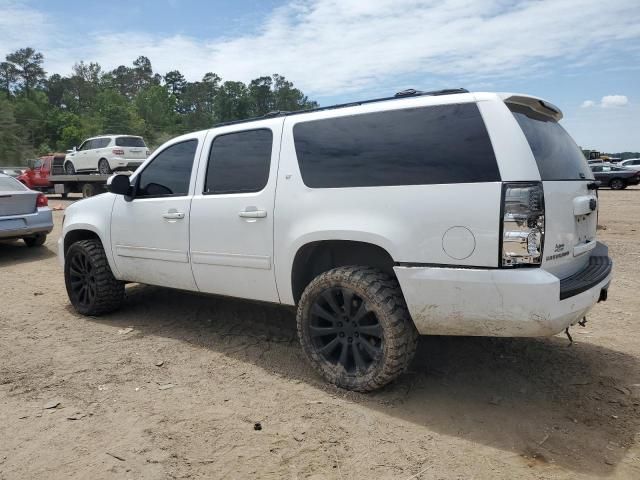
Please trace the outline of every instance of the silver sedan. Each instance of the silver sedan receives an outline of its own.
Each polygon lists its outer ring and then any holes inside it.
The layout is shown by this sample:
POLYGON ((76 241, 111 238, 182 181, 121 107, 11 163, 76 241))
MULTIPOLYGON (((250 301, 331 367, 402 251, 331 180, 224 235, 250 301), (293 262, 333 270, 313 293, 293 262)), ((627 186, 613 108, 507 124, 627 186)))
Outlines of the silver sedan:
POLYGON ((5 174, 0 174, 0 240, 22 238, 28 247, 34 247, 44 245, 48 233, 52 232, 53 226, 52 215, 47 198, 44 194, 31 190, 15 179, 5 174))

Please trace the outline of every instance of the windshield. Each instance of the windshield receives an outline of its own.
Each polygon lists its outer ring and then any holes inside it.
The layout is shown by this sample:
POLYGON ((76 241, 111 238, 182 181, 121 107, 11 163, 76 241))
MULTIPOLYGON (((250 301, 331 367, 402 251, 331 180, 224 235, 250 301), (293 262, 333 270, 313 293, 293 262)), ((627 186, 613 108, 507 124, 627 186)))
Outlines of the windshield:
POLYGON ((593 179, 593 175, 581 150, 562 126, 551 118, 537 113, 526 107, 515 104, 506 104, 518 122, 529 144, 538 166, 542 180, 570 180, 593 179))
POLYGON ((143 139, 139 137, 117 137, 115 141, 116 146, 129 147, 146 147, 145 143, 143 139))
POLYGON ((10 177, 0 177, 0 192, 4 192, 21 191, 28 190, 25 186, 18 181, 10 177))

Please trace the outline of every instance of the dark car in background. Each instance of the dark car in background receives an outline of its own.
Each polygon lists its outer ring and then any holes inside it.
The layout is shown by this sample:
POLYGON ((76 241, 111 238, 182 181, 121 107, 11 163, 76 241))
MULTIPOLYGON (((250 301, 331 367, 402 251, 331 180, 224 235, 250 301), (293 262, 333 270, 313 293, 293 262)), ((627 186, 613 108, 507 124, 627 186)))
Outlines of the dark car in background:
POLYGON ((613 189, 618 190, 623 189, 630 185, 638 185, 640 182, 640 171, 634 170, 609 163, 604 163, 600 164, 592 164, 590 167, 596 180, 600 182, 602 186, 607 186, 613 189))

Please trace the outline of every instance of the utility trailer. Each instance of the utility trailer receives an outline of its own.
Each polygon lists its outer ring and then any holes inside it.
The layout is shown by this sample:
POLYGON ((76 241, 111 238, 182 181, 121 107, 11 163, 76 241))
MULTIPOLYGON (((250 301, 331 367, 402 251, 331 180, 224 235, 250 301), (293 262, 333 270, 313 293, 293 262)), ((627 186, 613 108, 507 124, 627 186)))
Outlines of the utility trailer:
MULTIPOLYGON (((69 193, 82 193, 84 199, 106 191, 106 184, 107 180, 112 174, 85 173, 70 175, 66 174, 64 168, 64 157, 56 156, 53 159, 49 181, 53 188, 53 193, 61 194, 64 199, 69 193)), ((118 172, 122 174, 131 174, 131 172, 118 172)))
POLYGON ((53 193, 60 194, 64 197, 70 193, 82 193, 84 199, 106 191, 106 185, 107 179, 112 175, 88 174, 77 174, 75 175, 53 175, 49 177, 49 181, 53 184, 53 193))

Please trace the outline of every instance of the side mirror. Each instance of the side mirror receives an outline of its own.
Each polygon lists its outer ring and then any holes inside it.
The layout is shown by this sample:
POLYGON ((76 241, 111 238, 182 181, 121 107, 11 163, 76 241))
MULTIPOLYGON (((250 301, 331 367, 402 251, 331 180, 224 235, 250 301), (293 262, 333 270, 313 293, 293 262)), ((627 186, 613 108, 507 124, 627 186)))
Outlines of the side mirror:
POLYGON ((72 148, 72 152, 75 153, 77 150, 77 146, 75 146, 72 148))
POLYGON ((107 182, 107 190, 112 193, 119 195, 122 195, 126 197, 132 197, 132 189, 129 176, 122 174, 117 174, 109 178, 107 182))

